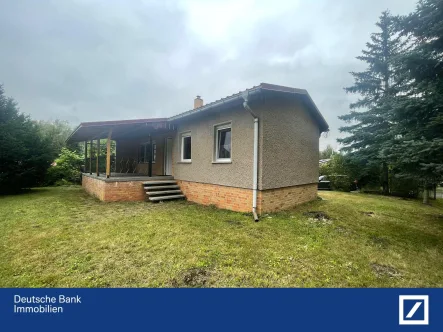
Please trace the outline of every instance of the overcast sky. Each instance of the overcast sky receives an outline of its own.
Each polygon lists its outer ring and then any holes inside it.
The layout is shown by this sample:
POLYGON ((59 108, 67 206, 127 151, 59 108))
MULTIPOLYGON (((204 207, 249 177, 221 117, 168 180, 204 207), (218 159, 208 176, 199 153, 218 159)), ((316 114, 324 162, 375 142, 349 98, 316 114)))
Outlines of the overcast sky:
POLYGON ((0 83, 4 84, 6 94, 15 98, 19 103, 21 110, 36 119, 62 119, 76 125, 80 122, 89 121, 158 117, 166 117, 192 108, 194 97, 199 93, 207 103, 264 82, 307 89, 331 127, 330 133, 321 139, 321 149, 329 143, 337 147, 338 128, 342 123, 336 116, 347 112, 349 103, 353 97, 345 94, 343 87, 353 83, 348 71, 364 69, 356 57, 364 47, 381 12, 389 8, 393 14, 405 14, 414 10, 415 0, 292 0, 284 1, 222 0, 218 1, 66 0, 0 0, 0 83))

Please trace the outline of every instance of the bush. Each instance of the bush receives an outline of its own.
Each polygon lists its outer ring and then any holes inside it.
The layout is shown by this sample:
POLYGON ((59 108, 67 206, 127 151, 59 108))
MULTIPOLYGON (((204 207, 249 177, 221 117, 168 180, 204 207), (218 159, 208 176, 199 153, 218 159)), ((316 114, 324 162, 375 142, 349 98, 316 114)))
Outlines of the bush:
POLYGON ((332 191, 333 190, 346 191, 350 191, 352 187, 353 182, 355 178, 355 167, 351 159, 347 156, 339 153, 335 153, 330 159, 329 162, 320 165, 320 175, 326 175, 328 180, 330 181, 332 191))
POLYGON ((403 197, 408 197, 415 198, 417 197, 420 190, 418 181, 414 179, 401 178, 395 177, 395 175, 391 176, 390 190, 390 194, 394 196, 403 197))
POLYGON ((336 176, 332 175, 328 177, 329 180, 331 185, 331 189, 334 190, 348 192, 352 189, 351 188, 352 182, 348 176, 344 175, 340 175, 336 176))
POLYGON ((83 158, 78 154, 66 148, 62 148, 62 151, 58 158, 54 161, 53 165, 49 168, 47 172, 46 183, 49 185, 63 185, 75 183, 80 183, 81 179, 81 172, 80 168, 83 162, 83 158))

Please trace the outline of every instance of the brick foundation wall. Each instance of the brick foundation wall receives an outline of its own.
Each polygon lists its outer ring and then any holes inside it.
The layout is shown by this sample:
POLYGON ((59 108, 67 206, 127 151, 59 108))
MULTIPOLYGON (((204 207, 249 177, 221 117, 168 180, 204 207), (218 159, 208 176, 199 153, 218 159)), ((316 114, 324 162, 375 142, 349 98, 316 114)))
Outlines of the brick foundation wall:
MULTIPOLYGON (((252 209, 252 190, 218 185, 176 180, 182 191, 188 200, 197 203, 205 205, 214 205, 220 208, 241 212, 250 212, 252 209)), ((288 209, 300 204, 310 201, 315 200, 317 196, 317 183, 311 184, 258 191, 257 204, 257 212, 260 214, 268 212, 273 212, 288 209)))
POLYGON ((82 176, 82 186, 86 192, 96 197, 102 201, 141 201, 145 200, 145 193, 143 189, 143 181, 114 182, 106 182, 102 180, 87 176, 82 176))
POLYGON ((257 205, 257 209, 259 214, 267 212, 275 212, 292 208, 297 205, 311 201, 316 199, 318 186, 316 182, 312 184, 310 184, 295 186, 272 189, 258 192, 257 205))
POLYGON ((187 200, 204 205, 214 205, 220 208, 241 212, 250 212, 252 208, 252 190, 240 188, 224 186, 219 185, 176 180, 187 199, 187 200))
MULTIPOLYGON (((219 208, 242 212, 250 212, 252 209, 252 190, 248 189, 201 183, 177 180, 177 183, 188 200, 197 203, 205 205, 214 205, 219 208)), ((297 205, 316 199, 317 195, 317 183, 311 184, 258 191, 257 204, 257 210, 258 214, 289 209, 297 205)), ((85 191, 103 201, 145 201, 145 193, 142 185, 144 181, 115 182, 106 182, 102 180, 87 176, 82 176, 82 185, 85 191)))

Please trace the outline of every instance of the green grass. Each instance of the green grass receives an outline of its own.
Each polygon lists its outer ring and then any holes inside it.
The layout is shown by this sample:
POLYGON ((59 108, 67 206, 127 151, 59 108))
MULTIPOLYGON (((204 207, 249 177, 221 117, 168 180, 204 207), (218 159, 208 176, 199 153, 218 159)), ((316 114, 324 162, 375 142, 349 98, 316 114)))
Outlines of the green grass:
POLYGON ((419 201, 369 195, 332 192, 320 192, 321 200, 303 205, 291 211, 262 216, 260 223, 254 223, 250 215, 191 204, 184 201, 154 204, 142 202, 126 203, 103 203, 85 194, 80 187, 39 188, 23 195, 0 197, 0 287, 289 287, 443 287, 443 200, 431 201, 433 206, 424 206, 419 201), (308 211, 323 211, 331 220, 304 215, 308 211))

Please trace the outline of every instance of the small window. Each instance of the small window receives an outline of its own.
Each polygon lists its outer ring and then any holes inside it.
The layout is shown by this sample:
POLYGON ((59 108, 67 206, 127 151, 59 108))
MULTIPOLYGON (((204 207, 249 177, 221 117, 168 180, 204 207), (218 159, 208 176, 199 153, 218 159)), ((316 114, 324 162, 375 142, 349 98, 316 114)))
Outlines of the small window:
MULTIPOLYGON (((140 145, 139 156, 139 163, 148 163, 149 161, 149 147, 151 146, 149 142, 145 142, 147 143, 143 143, 140 145)), ((153 139, 152 144, 152 151, 151 149, 152 155, 152 163, 155 163, 156 159, 156 143, 153 139)))
POLYGON ((191 139, 191 135, 190 133, 186 133, 181 135, 181 160, 185 162, 190 162, 191 160, 191 144, 192 146, 191 139))
POLYGON ((216 161, 231 161, 231 124, 224 124, 226 125, 215 126, 215 157, 216 161))

